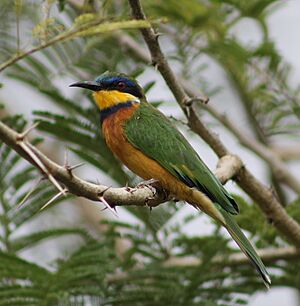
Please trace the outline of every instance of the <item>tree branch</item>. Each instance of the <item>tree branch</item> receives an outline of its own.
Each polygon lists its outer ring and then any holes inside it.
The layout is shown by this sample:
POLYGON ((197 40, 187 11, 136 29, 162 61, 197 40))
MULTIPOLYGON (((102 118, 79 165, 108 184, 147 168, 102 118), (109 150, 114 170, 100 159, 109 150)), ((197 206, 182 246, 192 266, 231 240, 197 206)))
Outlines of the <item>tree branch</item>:
POLYGON ((61 166, 51 160, 27 141, 22 140, 23 136, 22 134, 17 133, 0 121, 0 137, 6 144, 17 152, 21 156, 27 160, 44 174, 50 173, 57 181, 65 186, 68 192, 78 196, 84 197, 93 201, 101 201, 101 197, 113 207, 116 206, 131 205, 146 206, 156 206, 168 199, 168 197, 165 191, 150 184, 141 185, 134 188, 127 187, 119 188, 112 188, 102 185, 97 185, 83 180, 75 175, 66 167, 61 166), (32 150, 44 168, 41 167, 24 148, 24 143, 32 150))
MULTIPOLYGON (((293 247, 283 247, 281 248, 269 248, 257 250, 257 252, 263 261, 265 263, 269 263, 274 262, 278 260, 292 260, 300 258, 300 249, 293 247)), ((213 260, 214 263, 222 264, 226 266, 233 266, 237 265, 250 264, 249 259, 242 253, 235 253, 225 258, 222 256, 216 256, 213 260)), ((202 263, 201 259, 196 257, 192 257, 172 257, 168 259, 168 260, 164 262, 164 266, 170 267, 175 266, 196 266, 202 263)))
POLYGON ((294 145, 283 147, 285 146, 274 145, 271 147, 272 151, 276 154, 283 160, 287 161, 300 160, 300 146, 295 144, 294 145))
MULTIPOLYGON (((186 93, 183 87, 171 69, 160 47, 158 40, 158 36, 152 27, 140 30, 149 49, 151 56, 152 62, 160 72, 172 92, 178 103, 187 117, 191 129, 206 141, 220 158, 231 153, 229 151, 217 136, 208 129, 200 119, 197 113, 197 108, 192 104, 189 108, 185 105, 191 98, 196 100, 197 96, 192 95, 189 97, 186 93)), ((271 190, 258 181, 245 167, 242 167, 235 178, 236 181, 241 187, 245 191, 255 200, 263 212, 266 214, 267 218, 273 220, 275 227, 290 241, 300 247, 300 225, 294 219, 290 217, 282 207, 280 203, 275 197, 271 190)), ((138 0, 128 0, 131 7, 133 18, 146 20, 145 16, 140 3, 138 0)))
MULTIPOLYGON (((260 157, 267 162, 272 169, 272 171, 280 181, 292 189, 296 194, 300 194, 300 182, 290 171, 286 166, 279 156, 274 151, 252 137, 241 131, 241 129, 235 125, 233 121, 229 119, 226 115, 222 115, 209 105, 204 106, 208 111, 209 113, 225 126, 228 130, 232 132, 243 146, 249 149, 260 157)), ((195 90, 192 91, 195 93, 195 90)))
MULTIPOLYGON (((62 195, 66 188, 66 192, 95 201, 101 201, 108 204, 112 207, 129 205, 154 207, 167 201, 173 198, 168 192, 159 187, 156 183, 147 182, 140 184, 134 188, 127 187, 119 188, 113 188, 103 185, 98 185, 82 180, 71 172, 72 167, 68 166, 61 166, 50 159, 29 142, 23 139, 27 133, 18 133, 13 130, 0 121, 0 137, 5 143, 42 172, 47 178, 53 182, 52 177, 65 187, 58 186, 56 181, 55 185, 60 191, 62 195)), ((219 160, 218 168, 215 176, 220 177, 221 183, 226 183, 235 173, 232 169, 238 170, 242 166, 235 157, 227 156, 219 160)))

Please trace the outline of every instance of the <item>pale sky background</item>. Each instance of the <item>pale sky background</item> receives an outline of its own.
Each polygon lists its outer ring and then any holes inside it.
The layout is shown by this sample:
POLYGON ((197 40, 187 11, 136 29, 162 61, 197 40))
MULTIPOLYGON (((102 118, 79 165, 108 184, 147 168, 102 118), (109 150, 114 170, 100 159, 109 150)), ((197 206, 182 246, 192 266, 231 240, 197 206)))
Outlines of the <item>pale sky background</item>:
MULTIPOLYGON (((275 41, 279 50, 287 62, 291 64, 293 69, 291 80, 293 84, 298 84, 300 79, 300 0, 291 0, 289 1, 282 1, 282 7, 272 14, 268 20, 271 36, 275 41)), ((8 109, 12 112, 20 112, 32 119, 31 112, 34 109, 38 109, 51 107, 53 110, 53 105, 30 90, 15 82, 9 80, 1 91, 1 97, 3 101, 9 102, 8 109)), ((241 110, 236 108, 236 98, 234 93, 230 89, 229 84, 220 68, 211 62, 210 67, 206 75, 213 80, 214 85, 221 85, 223 89, 222 93, 212 99, 211 103, 218 106, 219 110, 226 112, 230 109, 229 117, 234 118, 235 122, 242 130, 246 130, 247 126, 245 117, 241 114, 241 110)), ((285 288, 276 288, 266 292, 255 294, 251 299, 250 306, 264 306, 268 305, 277 306, 299 306, 296 295, 293 290, 285 288)), ((236 153, 241 156, 247 166, 251 165, 251 170, 261 181, 266 181, 266 173, 262 162, 260 161, 252 154, 238 146, 236 142, 224 129, 217 127, 213 129, 218 132, 222 140, 231 148, 232 152, 236 153)), ((259 42, 261 38, 256 24, 252 21, 246 19, 235 26, 234 33, 243 43, 255 45, 259 42)), ((217 161, 216 157, 204 142, 197 137, 192 137, 191 142, 212 170, 214 169, 217 161)), ((23 252, 23 255, 28 259, 42 263, 49 262, 57 256, 57 251, 52 247, 52 242, 47 242, 37 248, 37 253, 43 252, 43 248, 47 247, 47 253, 42 259, 35 256, 34 252, 23 252)), ((151 79, 156 78, 159 83, 158 87, 149 93, 149 99, 162 99, 173 100, 170 92, 164 87, 163 83, 158 75, 151 72, 151 79)), ((203 233, 210 232, 209 220, 204 216, 194 222, 186 228, 187 233, 194 235, 198 234, 199 230, 203 233)), ((70 210, 69 204, 64 207, 60 207, 60 214, 58 214, 54 224, 51 225, 61 226, 65 219, 60 218, 61 212, 69 214, 73 222, 79 220, 76 211, 70 210)), ((93 169, 87 167, 81 170, 81 177, 102 177, 93 169)), ((74 95, 67 86, 74 80, 64 80, 59 83, 61 87, 67 95, 74 95)), ((168 105, 160 108, 166 113, 180 114, 177 107, 171 107, 168 105)), ((187 206, 176 216, 176 220, 186 214, 193 212, 192 208, 187 206)), ((119 210, 119 218, 127 220, 133 220, 131 216, 123 210, 119 210)), ((139 80, 142 85, 149 80, 149 74, 144 74, 139 80)), ((225 186, 230 190, 238 190, 234 183, 229 183, 225 186)), ((299 173, 300 168, 294 168, 290 170, 299 173)), ((42 216, 39 221, 40 225, 43 221, 42 216)), ((104 182, 109 185, 108 181, 104 182)))

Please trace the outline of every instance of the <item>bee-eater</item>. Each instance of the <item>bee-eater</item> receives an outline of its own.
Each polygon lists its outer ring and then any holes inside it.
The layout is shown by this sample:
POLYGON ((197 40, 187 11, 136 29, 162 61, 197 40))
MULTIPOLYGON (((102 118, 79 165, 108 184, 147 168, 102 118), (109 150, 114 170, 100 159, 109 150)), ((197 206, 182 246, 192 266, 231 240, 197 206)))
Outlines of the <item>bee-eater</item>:
POLYGON ((210 170, 185 138, 167 118, 147 101, 142 87, 133 79, 123 74, 113 73, 104 73, 93 81, 78 82, 69 86, 80 87, 92 90, 95 102, 100 110, 103 134, 108 146, 121 162, 136 174, 146 180, 154 179, 158 181, 161 186, 177 198, 185 201, 206 213, 224 226, 243 252, 249 257, 267 286, 272 282, 263 263, 254 248, 239 227, 232 216, 239 212, 238 205, 210 170))

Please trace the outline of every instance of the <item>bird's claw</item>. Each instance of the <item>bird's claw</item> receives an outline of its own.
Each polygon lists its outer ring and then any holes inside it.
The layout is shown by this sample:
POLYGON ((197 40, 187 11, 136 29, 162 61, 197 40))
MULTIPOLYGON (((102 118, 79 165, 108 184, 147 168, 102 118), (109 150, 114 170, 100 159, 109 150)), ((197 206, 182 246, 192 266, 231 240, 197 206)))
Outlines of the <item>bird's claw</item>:
POLYGON ((143 181, 136 185, 138 186, 135 187, 140 188, 142 188, 146 186, 148 187, 149 186, 155 186, 159 185, 159 180, 155 179, 151 179, 149 180, 143 181))

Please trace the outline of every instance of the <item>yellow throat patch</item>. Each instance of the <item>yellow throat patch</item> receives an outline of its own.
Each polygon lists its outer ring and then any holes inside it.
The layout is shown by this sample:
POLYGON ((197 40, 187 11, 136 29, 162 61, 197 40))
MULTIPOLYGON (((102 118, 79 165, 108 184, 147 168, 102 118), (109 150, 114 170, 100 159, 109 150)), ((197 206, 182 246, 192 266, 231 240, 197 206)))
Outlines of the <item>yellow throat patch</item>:
POLYGON ((98 91, 93 93, 93 96, 96 103, 100 110, 102 110, 117 105, 121 103, 125 103, 131 101, 137 101, 138 99, 134 96, 128 93, 126 93, 115 90, 107 91, 109 90, 101 90, 103 91, 98 91))

